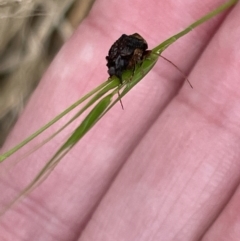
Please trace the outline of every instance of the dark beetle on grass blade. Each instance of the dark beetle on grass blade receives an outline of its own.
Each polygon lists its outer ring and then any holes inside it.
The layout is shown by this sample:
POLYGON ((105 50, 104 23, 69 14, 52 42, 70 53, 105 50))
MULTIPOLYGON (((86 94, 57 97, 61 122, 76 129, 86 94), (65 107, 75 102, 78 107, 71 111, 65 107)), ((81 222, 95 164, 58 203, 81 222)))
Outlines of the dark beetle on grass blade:
POLYGON ((120 80, 122 83, 122 74, 124 70, 129 69, 134 69, 136 65, 137 64, 141 63, 144 57, 148 51, 146 51, 148 47, 148 46, 147 42, 137 33, 133 33, 135 34, 129 35, 123 34, 111 47, 109 51, 107 58, 106 56, 108 71, 110 77, 114 75, 117 76, 120 80))

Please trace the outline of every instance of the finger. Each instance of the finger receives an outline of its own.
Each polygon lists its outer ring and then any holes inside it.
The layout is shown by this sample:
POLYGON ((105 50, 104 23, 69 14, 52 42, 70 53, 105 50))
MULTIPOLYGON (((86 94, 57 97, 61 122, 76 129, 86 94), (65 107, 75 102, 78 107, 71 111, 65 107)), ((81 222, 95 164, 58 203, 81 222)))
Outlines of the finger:
POLYGON ((239 17, 240 7, 239 3, 237 7, 231 14, 232 18, 230 18, 218 36, 218 40, 214 46, 215 50, 214 53, 215 59, 213 69, 217 68, 220 70, 215 72, 212 85, 206 81, 204 89, 202 91, 207 90, 206 95, 209 95, 210 103, 214 102, 217 107, 218 115, 214 114, 216 108, 209 108, 206 114, 209 116, 215 115, 214 119, 220 128, 224 128, 226 131, 225 138, 221 152, 223 154, 225 153, 226 158, 222 158, 221 163, 225 170, 224 175, 221 176, 222 186, 216 196, 212 201, 213 204, 215 198, 215 206, 219 206, 219 203, 226 202, 226 207, 222 209, 221 214, 217 216, 215 221, 204 236, 202 241, 213 240, 227 240, 235 241, 239 240, 240 233, 239 226, 239 212, 240 194, 239 190, 240 176, 239 169, 240 165, 239 158, 239 137, 240 133, 239 126, 240 121, 239 114, 239 103, 240 97, 238 91, 239 79, 240 73, 238 69, 240 52, 236 44, 239 38, 240 30, 239 25, 235 22, 239 17), (226 67, 222 70, 218 67, 221 63, 226 67), (213 87, 207 91, 209 85, 213 87), (220 49, 222 53, 218 53, 220 49), (211 115, 208 114, 212 111, 211 115))
MULTIPOLYGON (((190 78, 194 80, 195 86, 193 92, 184 87, 168 106, 163 113, 156 121, 145 137, 137 147, 124 166, 95 212, 80 240, 139 240, 168 240, 182 240, 186 241, 199 240, 214 222, 223 209, 222 215, 229 215, 229 209, 223 210, 239 183, 240 171, 239 151, 240 121, 240 96, 238 91, 240 71, 238 67, 240 53, 237 43, 240 30, 238 22, 240 9, 239 4, 231 13, 214 37, 190 74, 190 78)), ((226 234, 229 239, 225 239, 225 233, 226 229, 218 230, 218 235, 214 235, 215 228, 222 227, 227 221, 228 216, 219 226, 213 226, 212 236, 206 236, 206 240, 218 240, 220 233, 223 240, 238 240, 238 230, 233 234, 226 234)), ((232 218, 236 227, 238 218, 236 213, 232 218)), ((237 202, 233 200, 235 205, 231 206, 231 211, 236 208, 237 202)))
POLYGON ((203 241, 217 240, 222 241, 228 240, 231 241, 238 241, 240 236, 239 223, 239 219, 240 205, 239 207, 240 199, 240 190, 238 186, 238 189, 227 205, 211 227, 210 228, 204 236, 202 240, 203 241))

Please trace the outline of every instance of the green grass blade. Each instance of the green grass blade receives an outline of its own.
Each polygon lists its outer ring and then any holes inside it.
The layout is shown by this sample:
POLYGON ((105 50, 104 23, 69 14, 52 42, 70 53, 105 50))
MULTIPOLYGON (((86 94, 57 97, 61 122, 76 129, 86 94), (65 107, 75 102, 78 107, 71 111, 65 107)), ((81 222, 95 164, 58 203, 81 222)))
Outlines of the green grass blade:
POLYGON ((0 155, 0 163, 13 154, 40 134, 67 114, 75 108, 80 104, 90 97, 94 94, 101 90, 103 88, 110 84, 110 81, 106 81, 98 86, 73 104, 49 122, 38 130, 23 141, 11 149, 4 153, 0 155))
POLYGON ((18 156, 17 161, 14 162, 17 163, 24 159, 24 158, 32 153, 37 150, 49 141, 53 139, 56 136, 68 126, 89 108, 104 95, 111 90, 118 87, 120 83, 119 81, 120 80, 116 78, 110 81, 106 81, 109 83, 101 89, 99 89, 99 90, 88 102, 85 106, 78 111, 68 122, 61 127, 55 132, 50 136, 42 141, 42 142, 35 146, 29 151, 20 156, 18 156))
POLYGON ((44 180, 45 180, 50 173, 58 163, 79 140, 91 129, 96 122, 102 115, 110 104, 112 100, 112 98, 115 93, 114 92, 102 98, 99 102, 87 116, 69 138, 56 153, 52 158, 42 169, 30 184, 22 191, 20 193, 0 214, 1 215, 2 215, 15 203, 21 198, 28 194, 30 192, 44 180))

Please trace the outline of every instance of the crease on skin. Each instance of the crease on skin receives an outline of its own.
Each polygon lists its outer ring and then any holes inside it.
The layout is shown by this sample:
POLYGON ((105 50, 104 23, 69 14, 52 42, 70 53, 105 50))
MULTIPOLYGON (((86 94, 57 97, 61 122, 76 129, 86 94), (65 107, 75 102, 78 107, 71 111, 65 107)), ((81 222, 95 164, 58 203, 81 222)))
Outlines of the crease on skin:
MULTIPOLYGON (((37 201, 30 195, 31 196, 28 196, 27 200, 25 199, 21 200, 21 205, 23 205, 24 206, 20 208, 18 207, 13 208, 15 209, 8 210, 15 213, 18 215, 24 215, 24 217, 29 217, 31 218, 37 216, 38 218, 41 217, 41 220, 45 220, 46 222, 45 223, 49 225, 49 221, 51 225, 51 228, 53 224, 55 230, 64 228, 68 230, 72 229, 68 222, 64 222, 60 217, 56 217, 55 213, 51 212, 51 210, 47 209, 45 205, 39 205, 39 202, 37 201), (54 222, 50 222, 49 217, 54 217, 54 222), (25 210, 24 212, 20 210, 25 210)), ((10 226, 6 224, 4 224, 4 221, 0 224, 4 226, 7 231, 8 229, 10 234, 12 234, 12 227, 8 227, 10 226)), ((46 225, 42 225, 42 227, 46 230, 48 230, 46 225)), ((3 214, 6 215, 10 215, 8 214, 3 214)))
MULTIPOLYGON (((205 230, 203 234, 199 237, 199 240, 203 240, 204 241, 204 239, 205 237, 214 225, 215 223, 222 214, 227 205, 228 204, 229 204, 234 195, 236 190, 239 185, 239 184, 238 182, 236 186, 236 188, 235 186, 229 195, 229 199, 228 197, 224 203, 223 202, 221 209, 220 207, 219 212, 212 221, 209 225, 205 230)), ((239 178, 239 182, 240 182, 240 176, 239 178)))
MULTIPOLYGON (((199 162, 199 163, 195 169, 194 172, 193 171, 190 177, 189 177, 187 181, 185 181, 185 184, 179 192, 179 194, 175 199, 175 200, 169 208, 169 212, 165 215, 165 217, 159 225, 159 229, 161 229, 161 228, 168 218, 173 210, 174 210, 175 203, 177 203, 177 201, 181 199, 181 195, 183 194, 185 189, 186 189, 194 175, 198 172, 198 170, 202 164, 202 162, 199 162)), ((173 240, 175 239, 178 234, 184 228, 184 224, 183 227, 178 231, 176 235, 174 235, 173 240)), ((178 181, 176 177, 174 184, 173 182, 172 187, 175 186, 176 183, 178 183, 178 181)), ((161 216, 159 215, 160 211, 156 216, 155 220, 156 219, 157 221, 157 217, 161 216)), ((157 232, 153 238, 151 239, 155 240, 154 237, 158 235, 158 233, 157 232)), ((171 191, 172 190, 169 190, 169 194, 171 191)), ((167 196, 165 199, 166 202, 167 198, 167 196)), ((165 202, 161 205, 163 206, 165 202)), ((181 176, 181 175, 182 174, 178 175, 181 176)), ((186 164, 185 166, 187 166, 186 164)), ((200 194, 199 196, 201 196, 200 194)), ((191 216, 193 216, 192 214, 191 216)), ((186 163, 187 165, 187 162, 186 163)), ((186 222, 187 224, 187 221, 186 222)))
MULTIPOLYGON (((230 195, 226 200, 221 203, 221 208, 219 208, 220 212, 212 217, 210 223, 210 225, 212 225, 221 213, 225 206, 225 204, 227 204, 232 197, 236 190, 239 184, 239 180, 237 180, 230 193, 230 195)), ((185 223, 181 229, 177 232, 173 238, 174 241, 177 237, 179 237, 180 232, 184 229, 184 227, 188 226, 187 224, 189 221, 190 220, 200 211, 200 208, 203 208, 209 205, 208 204, 207 200, 205 200, 202 206, 198 208, 185 222, 185 223)), ((208 182, 209 183, 211 183, 211 180, 213 180, 213 179, 215 175, 222 166, 221 165, 217 165, 217 167, 212 175, 211 179, 208 182)), ((197 171, 197 170, 200 166, 199 164, 198 166, 198 167, 189 179, 189 181, 187 181, 185 187, 181 189, 184 190, 186 186, 187 186, 191 179, 197 171)), ((208 188, 207 184, 206 184, 203 190, 199 196, 198 197, 200 200, 203 195, 205 189, 208 188)), ((201 237, 205 235, 209 228, 207 226, 200 236, 201 237)), ((171 208, 168 210, 173 210, 174 203, 171 208)), ((157 236, 158 233, 157 232, 153 238, 154 241, 154 237, 157 236)), ((214 192, 210 194, 213 195, 217 192, 214 192)), ((166 218, 161 222, 164 223, 166 219, 166 218)), ((217 184, 221 186, 221 183, 217 184)), ((224 182, 223 178, 222 181, 223 182, 224 182)), ((162 225, 160 225, 159 230, 161 226, 162 225)), ((167 213, 170 214, 171 212, 167 213)), ((181 195, 180 193, 179 197, 181 195)), ((178 198, 175 199, 178 200, 178 198)), ((168 215, 165 216, 168 217, 168 215)), ((240 179, 240 177, 238 178, 239 179, 240 179)), ((202 163, 198 163, 200 164, 202 163)), ((220 164, 220 161, 219 162, 220 164)))
MULTIPOLYGON (((8 233, 15 236, 15 237, 19 238, 20 241, 20 235, 19 237, 18 233, 14 232, 16 230, 11 228, 13 227, 9 227, 9 225, 8 225, 3 222, 2 224, 1 222, 1 225, 7 233, 8 235, 8 233)), ((0 237, 1 239, 1 235, 0 237)))
MULTIPOLYGON (((223 165, 219 165, 218 165, 216 170, 215 168, 215 171, 212 175, 212 177, 208 182, 211 182, 211 179, 214 179, 212 178, 216 175, 213 174, 218 172, 218 171, 222 166, 223 165)), ((194 174, 195 173, 197 172, 197 168, 195 171, 189 179, 189 182, 194 174)), ((198 167, 199 165, 199 168, 202 163, 199 163, 198 167)), ((186 185, 187 187, 188 183, 187 181, 185 187, 186 185)), ((208 187, 206 185, 204 189, 208 187)), ((184 190, 185 186, 184 188, 181 189, 184 190)), ((165 221, 164 219, 162 223, 165 221)), ((200 197, 203 195, 198 196, 200 197)), ((169 209, 172 210, 172 208, 169 209)), ((195 214, 191 215, 194 216, 194 215, 195 214)), ((167 214, 166 216, 168 216, 167 214)))
MULTIPOLYGON (((221 203, 221 207, 219 208, 217 208, 221 211, 214 215, 215 214, 210 215, 213 217, 210 219, 209 217, 208 220, 212 220, 207 223, 205 221, 205 226, 207 226, 202 232, 202 234, 198 236, 200 237, 195 237, 196 240, 196 238, 198 239, 200 238, 207 232, 208 228, 209 227, 214 223, 217 218, 221 213, 225 206, 230 200, 236 190, 237 186, 233 188, 233 189, 230 196, 226 200, 221 203)), ((198 213, 199 213, 201 209, 206 209, 203 207, 207 207, 209 204, 206 199, 198 208, 198 209, 194 211, 185 222, 185 223, 182 227, 176 234, 173 238, 173 240, 177 238, 178 237, 180 232, 186 227, 188 226, 188 223, 191 223, 191 219, 198 213)), ((213 180, 216 173, 217 173, 221 166, 219 165, 217 165, 217 167, 212 175, 212 176, 206 184, 201 193, 196 199, 197 199, 201 200, 202 198, 201 197, 205 195, 206 191, 204 190, 209 189, 208 183, 211 183, 211 180, 213 180)), ((213 196, 216 191, 211 193, 211 196, 213 196)), ((210 194, 208 190, 209 195, 208 199, 210 198, 210 194)), ((222 186, 220 184, 220 182, 218 186, 222 186)), ((220 162, 221 161, 217 162, 220 163, 220 162)), ((216 209, 215 213, 217 211, 216 209)))
MULTIPOLYGON (((187 101, 183 101, 182 97, 177 99, 181 101, 179 102, 184 102, 184 104, 186 104, 199 115, 203 118, 209 121, 210 120, 211 122, 209 123, 212 124, 212 123, 218 128, 220 128, 224 130, 225 131, 227 131, 234 136, 237 136, 239 139, 239 135, 236 135, 236 133, 230 130, 224 125, 215 124, 219 122, 215 121, 212 121, 212 120, 203 110, 196 108, 199 110, 197 111, 195 110, 197 109, 192 106, 194 105, 189 105, 189 102, 187 101)), ((219 208, 220 212, 216 215, 212 219, 210 226, 206 228, 206 229, 202 235, 201 234, 201 238, 204 236, 211 227, 216 220, 224 209, 226 204, 230 201, 232 197, 235 192, 237 187, 238 187, 240 181, 240 177, 236 180, 234 185, 233 185, 232 189, 229 194, 229 196, 226 200, 222 202, 221 208, 219 208)), ((216 168, 215 173, 219 172, 217 171, 224 165, 219 165, 217 169, 216 168)), ((190 216, 194 216, 197 211, 192 215, 190 216)), ((204 206, 205 206, 208 204, 206 203, 204 206)), ((227 171, 225 167, 226 173, 227 171)), ((222 181, 223 182, 224 182, 223 178, 222 181)), ((211 175, 214 176, 214 175, 215 174, 211 175)), ((177 234, 175 237, 176 238, 177 234)), ((220 185, 219 183, 218 185, 220 185)), ((228 166, 229 168, 229 165, 228 166)), ((207 189, 207 186, 206 187, 207 189)))
MULTIPOLYGON (((102 225, 102 223, 100 223, 98 220, 95 219, 94 214, 89 221, 91 221, 91 225, 90 228, 94 228, 96 230, 97 227, 97 232, 99 233, 98 235, 98 237, 100 240, 103 240, 101 238, 106 236, 111 238, 109 240, 113 240, 116 241, 116 239, 114 237, 110 236, 109 232, 106 231, 106 228, 104 228, 104 226, 102 225), (99 236, 100 232, 98 232, 98 231, 101 231, 103 234, 101 236, 99 236), (91 227, 92 225, 93 227, 91 227), (94 228, 95 226, 96 228, 94 228), (101 236, 103 236, 101 237, 101 236)), ((79 234, 78 240, 81 241, 83 238, 84 240, 90 240, 93 237, 90 235, 89 231, 88 231, 89 229, 87 229, 87 232, 85 228, 84 230, 79 234)))

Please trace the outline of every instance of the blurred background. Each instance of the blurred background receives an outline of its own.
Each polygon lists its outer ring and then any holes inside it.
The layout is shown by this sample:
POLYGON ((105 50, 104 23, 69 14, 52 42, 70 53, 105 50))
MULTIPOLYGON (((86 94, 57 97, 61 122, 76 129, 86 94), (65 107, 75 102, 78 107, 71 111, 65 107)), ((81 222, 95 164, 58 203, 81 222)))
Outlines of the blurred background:
POLYGON ((79 24, 87 15, 91 8, 95 0, 0 0, 0 147, 2 146, 9 132, 13 126, 31 94, 36 87, 46 69, 65 41, 67 41, 79 24))

